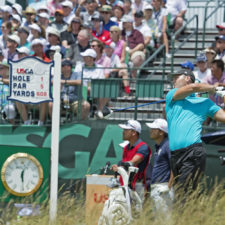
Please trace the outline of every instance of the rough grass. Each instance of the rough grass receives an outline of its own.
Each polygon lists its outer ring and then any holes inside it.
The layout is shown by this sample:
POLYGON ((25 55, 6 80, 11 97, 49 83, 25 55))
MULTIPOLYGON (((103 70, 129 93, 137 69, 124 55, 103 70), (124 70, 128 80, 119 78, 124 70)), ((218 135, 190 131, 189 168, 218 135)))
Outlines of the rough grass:
MULTIPOLYGON (((185 202, 183 197, 180 201, 176 201, 170 211, 170 216, 156 213, 153 208, 150 200, 147 201, 143 212, 140 218, 132 222, 132 225, 225 225, 225 193, 224 184, 220 184, 216 185, 209 190, 200 188, 191 194, 184 193, 182 196, 186 195, 185 202)), ((85 208, 84 199, 71 197, 70 193, 64 193, 58 200, 58 207, 57 220, 52 224, 57 225, 85 225, 85 208)), ((9 206, 2 209, 2 214, 7 221, 10 221, 10 225, 48 225, 49 223, 49 207, 47 203, 41 208, 41 216, 25 217, 16 220, 16 211, 11 209, 9 206)), ((95 215, 89 215, 94 221, 95 215)), ((95 225, 94 223, 90 223, 90 225, 95 225)))

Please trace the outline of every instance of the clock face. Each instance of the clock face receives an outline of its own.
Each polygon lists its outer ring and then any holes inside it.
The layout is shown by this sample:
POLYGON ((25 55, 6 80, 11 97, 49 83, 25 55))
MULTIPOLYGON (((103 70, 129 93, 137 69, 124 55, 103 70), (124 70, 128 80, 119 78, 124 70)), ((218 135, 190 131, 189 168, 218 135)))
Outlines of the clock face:
POLYGON ((43 178, 43 170, 38 160, 34 157, 33 156, 26 153, 17 153, 12 155, 7 159, 3 165, 1 173, 1 176, 3 184, 6 190, 12 194, 18 196, 27 196, 32 194, 36 191, 37 191, 41 184, 42 184, 43 178))

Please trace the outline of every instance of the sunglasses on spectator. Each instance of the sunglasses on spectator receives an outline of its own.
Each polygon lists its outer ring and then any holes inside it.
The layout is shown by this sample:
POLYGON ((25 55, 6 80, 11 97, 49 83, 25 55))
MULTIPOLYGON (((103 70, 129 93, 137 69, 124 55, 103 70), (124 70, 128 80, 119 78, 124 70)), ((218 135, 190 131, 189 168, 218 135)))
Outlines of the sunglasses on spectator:
POLYGON ((104 14, 109 14, 109 12, 103 11, 103 12, 100 13, 104 14))
POLYGON ((27 16, 32 16, 34 14, 30 13, 26 13, 27 16))
POLYGON ((62 16, 63 18, 63 15, 59 13, 55 13, 55 16, 62 16))
POLYGON ((99 47, 99 45, 89 45, 92 47, 99 47))
POLYGON ((110 31, 110 33, 117 33, 117 31, 110 31))

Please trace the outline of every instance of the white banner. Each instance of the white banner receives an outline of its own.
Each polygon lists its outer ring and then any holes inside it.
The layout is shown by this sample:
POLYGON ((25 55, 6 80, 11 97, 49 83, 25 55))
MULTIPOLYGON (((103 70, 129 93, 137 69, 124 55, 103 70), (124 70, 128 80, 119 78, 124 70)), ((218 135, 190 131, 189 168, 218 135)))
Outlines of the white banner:
POLYGON ((9 77, 10 81, 9 85, 10 89, 10 94, 7 100, 13 100, 18 101, 24 103, 30 103, 34 104, 48 101, 52 101, 51 88, 51 67, 53 66, 53 62, 47 63, 35 57, 26 57, 22 59, 17 61, 9 61, 10 69, 9 77))

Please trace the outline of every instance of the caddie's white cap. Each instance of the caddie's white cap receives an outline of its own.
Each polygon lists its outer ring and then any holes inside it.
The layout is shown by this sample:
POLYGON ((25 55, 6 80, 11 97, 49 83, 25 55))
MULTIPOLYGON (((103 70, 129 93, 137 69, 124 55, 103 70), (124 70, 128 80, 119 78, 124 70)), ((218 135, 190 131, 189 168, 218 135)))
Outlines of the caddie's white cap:
POLYGON ((22 6, 20 4, 16 3, 12 5, 12 8, 16 10, 19 15, 22 15, 22 6))
POLYGON ((29 55, 30 51, 28 48, 23 46, 23 47, 18 48, 16 49, 18 53, 23 53, 29 55))
POLYGON ((141 125, 138 121, 134 120, 128 120, 126 124, 119 124, 118 126, 123 129, 127 129, 134 130, 140 134, 141 132, 141 125))
POLYGON ((88 49, 82 53, 81 52, 81 56, 86 57, 84 56, 89 56, 93 58, 97 58, 95 57, 97 56, 95 50, 91 49, 88 49))
POLYGON ((61 4, 62 6, 71 8, 72 9, 73 9, 73 5, 71 1, 65 0, 67 1, 63 1, 61 4))
POLYGON ((9 34, 8 39, 13 41, 17 43, 19 46, 20 44, 20 37, 18 35, 14 34, 11 35, 10 36, 9 34))
POLYGON ((153 129, 159 129, 166 133, 168 133, 168 125, 166 120, 164 119, 157 119, 152 122, 154 123, 146 123, 147 126, 153 129))
POLYGON ((38 16, 44 18, 49 19, 50 18, 49 14, 45 12, 42 12, 38 14, 38 16))
POLYGON ((37 38, 38 39, 34 39, 31 43, 31 47, 33 47, 35 45, 42 44, 40 45, 44 46, 44 44, 42 40, 37 38))
POLYGON ((30 27, 28 28, 36 30, 40 33, 41 33, 41 29, 40 26, 35 23, 32 24, 28 26, 30 27))

